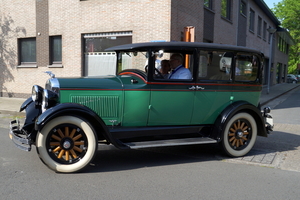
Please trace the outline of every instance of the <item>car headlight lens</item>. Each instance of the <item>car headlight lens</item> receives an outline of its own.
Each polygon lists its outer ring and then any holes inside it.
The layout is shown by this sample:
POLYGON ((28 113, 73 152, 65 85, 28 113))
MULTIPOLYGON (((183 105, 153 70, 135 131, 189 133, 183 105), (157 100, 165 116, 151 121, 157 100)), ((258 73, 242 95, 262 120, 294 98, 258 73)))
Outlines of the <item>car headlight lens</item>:
POLYGON ((42 104, 43 88, 37 85, 34 85, 32 88, 32 99, 35 103, 36 107, 37 106, 42 104))
POLYGON ((49 90, 44 89, 43 94, 43 101, 42 106, 43 104, 43 109, 47 109, 52 107, 56 105, 58 102, 58 94, 49 90))

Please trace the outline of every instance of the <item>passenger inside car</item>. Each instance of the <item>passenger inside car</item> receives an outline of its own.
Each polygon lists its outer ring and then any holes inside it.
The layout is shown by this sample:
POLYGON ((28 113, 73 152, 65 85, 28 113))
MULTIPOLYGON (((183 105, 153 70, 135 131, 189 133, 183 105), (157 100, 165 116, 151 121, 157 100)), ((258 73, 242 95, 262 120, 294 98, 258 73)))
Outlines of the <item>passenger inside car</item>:
POLYGON ((164 78, 164 79, 168 79, 170 70, 171 70, 170 65, 170 64, 169 60, 165 60, 167 59, 161 61, 161 67, 160 71, 162 75, 164 78))

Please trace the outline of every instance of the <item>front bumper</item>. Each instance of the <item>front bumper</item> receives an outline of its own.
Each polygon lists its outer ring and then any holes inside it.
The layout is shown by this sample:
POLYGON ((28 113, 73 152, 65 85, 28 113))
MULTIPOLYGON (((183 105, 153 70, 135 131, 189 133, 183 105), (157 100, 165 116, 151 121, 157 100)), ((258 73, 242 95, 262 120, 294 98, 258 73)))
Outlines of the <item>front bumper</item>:
POLYGON ((273 131, 274 125, 273 118, 271 114, 270 115, 271 109, 268 107, 267 107, 263 109, 262 114, 264 118, 265 122, 265 126, 267 133, 270 133, 270 131, 273 131))
POLYGON ((33 142, 30 137, 26 132, 21 129, 20 128, 20 123, 18 119, 17 119, 10 122, 10 129, 9 136, 17 147, 22 150, 27 151, 31 151, 31 146, 33 143, 33 142))

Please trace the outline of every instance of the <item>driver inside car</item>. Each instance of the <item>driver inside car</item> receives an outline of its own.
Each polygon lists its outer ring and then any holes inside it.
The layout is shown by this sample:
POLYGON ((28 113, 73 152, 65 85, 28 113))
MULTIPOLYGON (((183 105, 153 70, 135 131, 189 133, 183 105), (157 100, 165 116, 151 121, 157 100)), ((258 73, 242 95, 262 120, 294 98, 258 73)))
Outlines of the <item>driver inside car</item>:
POLYGON ((169 76, 168 79, 192 79, 192 76, 190 70, 186 68, 182 65, 183 63, 183 56, 181 54, 175 53, 177 54, 173 54, 170 59, 170 66, 172 70, 172 71, 169 76))

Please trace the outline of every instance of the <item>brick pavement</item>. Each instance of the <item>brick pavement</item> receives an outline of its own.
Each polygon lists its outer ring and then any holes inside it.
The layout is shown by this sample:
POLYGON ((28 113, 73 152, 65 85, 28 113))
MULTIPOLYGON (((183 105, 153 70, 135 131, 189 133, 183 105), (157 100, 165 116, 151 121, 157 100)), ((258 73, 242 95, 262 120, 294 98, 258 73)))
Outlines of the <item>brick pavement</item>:
MULTIPOLYGON (((224 157, 223 160, 226 162, 255 165, 260 166, 273 168, 285 170, 294 171, 300 172, 300 125, 296 124, 274 123, 274 131, 266 138, 258 137, 256 143, 253 148, 248 154, 247 156, 236 158, 231 158, 229 159, 224 157)), ((272 100, 265 102, 266 106, 273 108, 280 103, 286 99, 291 94, 293 90, 278 96, 272 100)))

